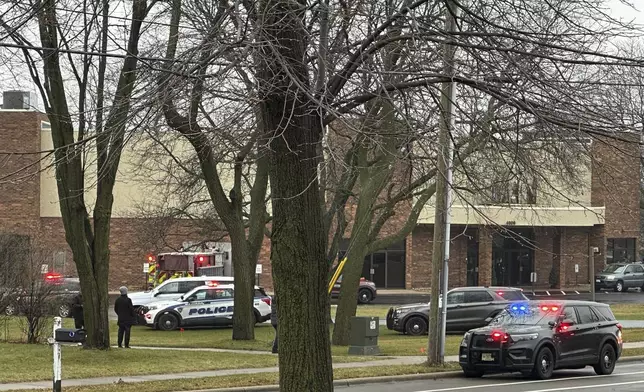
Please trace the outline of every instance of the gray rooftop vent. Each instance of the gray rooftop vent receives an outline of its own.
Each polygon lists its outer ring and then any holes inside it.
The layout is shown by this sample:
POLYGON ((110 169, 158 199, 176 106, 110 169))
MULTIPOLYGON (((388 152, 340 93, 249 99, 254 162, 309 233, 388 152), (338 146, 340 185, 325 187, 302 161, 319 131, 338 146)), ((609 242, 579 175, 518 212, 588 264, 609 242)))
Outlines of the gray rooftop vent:
POLYGON ((4 91, 3 94, 3 102, 2 109, 36 110, 37 104, 36 94, 25 91, 4 91))

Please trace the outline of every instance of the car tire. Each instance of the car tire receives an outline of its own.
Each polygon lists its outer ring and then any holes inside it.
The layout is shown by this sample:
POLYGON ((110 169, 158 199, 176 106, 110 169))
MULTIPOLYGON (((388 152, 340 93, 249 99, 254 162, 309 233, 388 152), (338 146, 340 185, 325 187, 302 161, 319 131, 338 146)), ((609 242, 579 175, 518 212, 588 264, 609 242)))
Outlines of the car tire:
POLYGON ((485 373, 481 370, 472 369, 466 368, 462 368, 464 375, 467 378, 479 378, 483 376, 484 374, 485 373))
POLYGON ((407 320, 405 324, 405 331, 408 335, 415 336, 420 336, 425 335, 429 332, 427 329, 428 325, 427 321, 423 318, 418 316, 414 316, 407 320))
POLYGON ((600 352, 599 360, 597 364, 593 366, 595 371, 597 375, 609 375, 613 373, 615 367, 616 361, 616 353, 614 347, 610 344, 604 344, 600 352))
POLYGON ((57 311, 59 317, 63 318, 67 318, 70 317, 71 311, 71 309, 69 305, 67 304, 60 304, 57 311))
POLYGON ((7 316, 15 316, 17 312, 15 311, 17 310, 15 305, 11 304, 10 304, 6 306, 4 310, 4 314, 7 316))
POLYGON ((625 291, 624 282, 620 280, 619 282, 618 280, 615 286, 615 292, 621 292, 625 291))
POLYGON ((373 296, 372 292, 368 289, 360 289, 358 295, 358 302, 361 304, 367 304, 369 303, 373 300, 373 296))
POLYGON ((157 323, 158 327, 160 330, 169 331, 177 329, 179 326, 179 321, 178 319, 175 315, 168 313, 160 316, 157 323))
POLYGON ((532 376, 536 379, 541 380, 545 380, 551 378, 554 368, 554 355, 551 349, 547 347, 544 347, 539 350, 535 360, 534 369, 533 367, 532 376))

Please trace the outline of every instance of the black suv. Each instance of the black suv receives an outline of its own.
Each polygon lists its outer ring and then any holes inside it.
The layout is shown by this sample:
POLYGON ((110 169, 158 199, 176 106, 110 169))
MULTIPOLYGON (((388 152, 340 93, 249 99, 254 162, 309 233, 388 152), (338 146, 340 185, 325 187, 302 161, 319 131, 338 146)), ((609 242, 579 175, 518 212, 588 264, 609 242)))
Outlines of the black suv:
POLYGON ((530 375, 538 379, 549 379, 555 369, 581 369, 588 365, 593 366, 596 373, 602 375, 611 374, 622 351, 622 328, 615 318, 608 305, 594 302, 576 301, 529 301, 522 303, 512 303, 486 327, 470 330, 464 336, 459 348, 459 363, 467 377, 479 377, 486 373, 521 371, 525 375, 530 375))
MULTIPOLYGON (((44 301, 41 305, 46 306, 45 310, 49 314, 57 315, 63 318, 71 317, 71 311, 73 302, 75 298, 80 292, 80 284, 78 278, 57 278, 51 282, 41 283, 52 285, 49 291, 41 290, 37 296, 44 301)), ((6 304, 2 310, 7 316, 17 315, 25 312, 26 307, 35 305, 35 302, 25 290, 16 289, 11 292, 11 296, 6 299, 6 304)))
MULTIPOLYGON (((528 299, 520 288, 502 287, 463 287, 450 290, 447 295, 447 311, 446 332, 462 332, 487 325, 492 319, 506 307, 509 301, 527 301, 528 299)), ((388 329, 416 336, 428 334, 428 328, 429 303, 419 303, 390 308, 386 317, 388 329)))

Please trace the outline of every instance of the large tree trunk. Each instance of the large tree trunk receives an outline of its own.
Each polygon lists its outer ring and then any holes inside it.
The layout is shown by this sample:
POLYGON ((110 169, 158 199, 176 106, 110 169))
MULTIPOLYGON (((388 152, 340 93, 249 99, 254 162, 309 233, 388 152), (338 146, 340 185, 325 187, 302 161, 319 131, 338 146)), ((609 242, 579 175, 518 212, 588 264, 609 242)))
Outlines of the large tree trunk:
POLYGON ((235 287, 233 321, 233 329, 232 336, 233 340, 254 340, 254 326, 256 321, 253 304, 254 300, 254 269, 257 258, 252 256, 247 243, 242 222, 234 233, 230 232, 231 244, 231 256, 238 259, 234 264, 234 281, 235 287))
POLYGON ((272 195, 273 224, 271 238, 272 243, 271 256, 275 289, 278 301, 280 392, 297 392, 308 391, 325 392, 333 390, 333 376, 327 315, 328 304, 327 287, 328 270, 325 256, 326 240, 322 222, 322 212, 317 173, 317 146, 320 140, 322 126, 319 112, 308 94, 310 90, 306 64, 306 33, 304 21, 305 2, 264 0, 260 14, 263 18, 261 27, 262 61, 259 77, 262 93, 264 122, 271 135, 271 156, 269 170, 272 195))

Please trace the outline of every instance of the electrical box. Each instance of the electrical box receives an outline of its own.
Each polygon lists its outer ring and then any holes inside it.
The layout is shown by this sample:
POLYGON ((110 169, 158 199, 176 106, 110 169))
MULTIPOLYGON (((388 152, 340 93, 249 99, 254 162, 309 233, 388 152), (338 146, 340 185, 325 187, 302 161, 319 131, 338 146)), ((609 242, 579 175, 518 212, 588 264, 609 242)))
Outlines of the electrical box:
POLYGON ((379 327, 379 317, 352 317, 351 324, 349 345, 349 355, 376 355, 380 353, 378 345, 379 327))
POLYGON ((86 340, 86 335, 85 330, 79 329, 72 329, 60 328, 55 330, 55 337, 54 337, 57 342, 74 343, 82 343, 86 340))

